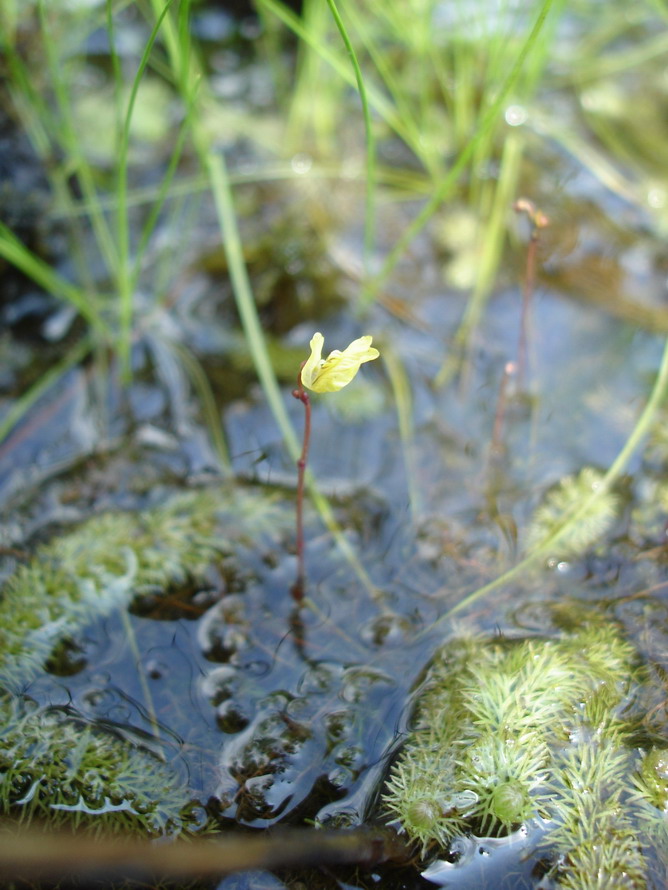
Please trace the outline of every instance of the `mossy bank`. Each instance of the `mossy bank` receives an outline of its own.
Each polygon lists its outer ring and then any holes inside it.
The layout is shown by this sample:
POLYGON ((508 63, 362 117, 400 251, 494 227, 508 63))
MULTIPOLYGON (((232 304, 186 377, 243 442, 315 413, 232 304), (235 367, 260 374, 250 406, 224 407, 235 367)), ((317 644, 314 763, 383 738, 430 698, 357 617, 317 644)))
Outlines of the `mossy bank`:
POLYGON ((49 696, 35 695, 33 684, 48 674, 50 661, 60 646, 76 645, 91 624, 116 612, 126 614, 127 606, 155 599, 183 587, 191 592, 204 584, 210 569, 235 571, 241 550, 252 540, 280 537, 293 516, 270 491, 219 486, 176 495, 143 512, 116 512, 100 514, 38 548, 29 562, 17 566, 5 584, 0 605, 0 812, 27 824, 36 819, 51 826, 69 826, 90 831, 134 832, 151 836, 199 831, 206 822, 202 808, 192 799, 186 776, 173 749, 163 749, 160 739, 103 721, 92 721, 73 705, 49 704, 49 696))
POLYGON ((462 835, 509 837, 520 826, 533 833, 552 877, 561 888, 642 888, 655 886, 655 874, 664 873, 668 863, 668 755, 662 748, 641 745, 642 721, 637 701, 645 679, 634 649, 612 626, 596 623, 557 638, 515 641, 470 639, 454 641, 443 648, 435 660, 418 701, 415 723, 391 769, 382 797, 386 817, 415 842, 425 863, 437 853, 455 859, 451 843, 462 835))

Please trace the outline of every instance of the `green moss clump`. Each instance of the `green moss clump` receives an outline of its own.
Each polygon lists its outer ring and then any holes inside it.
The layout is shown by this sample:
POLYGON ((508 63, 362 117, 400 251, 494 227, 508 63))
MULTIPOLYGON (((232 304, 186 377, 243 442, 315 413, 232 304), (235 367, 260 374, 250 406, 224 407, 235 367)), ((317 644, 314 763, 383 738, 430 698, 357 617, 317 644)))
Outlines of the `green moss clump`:
POLYGON ((196 822, 190 814, 183 780, 166 764, 154 755, 133 745, 108 731, 96 729, 59 709, 35 708, 17 698, 6 698, 0 702, 0 718, 3 725, 0 746, 0 813, 17 817, 20 822, 29 822, 35 819, 52 827, 71 826, 94 833, 139 831, 150 836, 180 832, 196 822))
POLYGON ((136 595, 150 588, 166 589, 171 585, 202 574, 220 552, 221 547, 215 536, 215 495, 210 492, 197 492, 177 497, 164 506, 143 514, 111 513, 94 517, 72 532, 57 538, 38 549, 30 563, 22 566, 7 580, 0 605, 0 686, 15 693, 38 674, 57 642, 74 636, 96 616, 104 616, 125 605, 136 595))
POLYGON ((545 830, 545 846, 555 857, 555 874, 560 886, 571 888, 629 887, 638 890, 646 886, 647 854, 668 860, 668 830, 665 825, 668 800, 668 754, 660 750, 640 751, 633 743, 635 727, 623 713, 631 688, 644 680, 633 647, 610 626, 591 626, 557 639, 513 641, 454 640, 437 655, 418 702, 416 724, 390 773, 381 799, 388 818, 417 843, 424 857, 463 834, 502 836, 533 819, 545 830))
POLYGON ((40 547, 29 564, 19 567, 6 583, 0 603, 0 688, 17 693, 39 673, 57 643, 77 634, 96 617, 102 617, 126 606, 133 598, 147 592, 165 591, 190 579, 198 580, 215 561, 234 553, 245 536, 285 526, 284 515, 272 497, 263 492, 236 488, 217 488, 178 495, 159 507, 139 513, 109 513, 94 517, 75 530, 40 547))
POLYGON ((0 604, 0 811, 27 823, 36 818, 51 827, 68 825, 92 831, 132 831, 154 836, 181 832, 197 826, 186 783, 173 769, 145 748, 130 743, 106 727, 94 726, 59 708, 38 708, 21 695, 26 686, 40 674, 57 644, 72 638, 76 644, 82 630, 94 620, 126 607, 136 596, 166 592, 178 584, 203 578, 211 565, 223 559, 235 561, 248 541, 279 535, 294 518, 278 498, 259 488, 221 487, 182 494, 153 509, 139 513, 109 513, 92 518, 73 531, 40 547, 30 562, 22 566, 7 580, 0 604))
POLYGON ((587 502, 602 486, 603 474, 590 467, 585 467, 576 475, 565 477, 547 493, 544 501, 536 510, 526 532, 526 549, 530 550, 540 545, 554 535, 560 534, 554 548, 564 557, 579 555, 609 530, 617 517, 620 505, 619 497, 609 490, 601 490, 582 515, 576 514, 581 505, 587 502))

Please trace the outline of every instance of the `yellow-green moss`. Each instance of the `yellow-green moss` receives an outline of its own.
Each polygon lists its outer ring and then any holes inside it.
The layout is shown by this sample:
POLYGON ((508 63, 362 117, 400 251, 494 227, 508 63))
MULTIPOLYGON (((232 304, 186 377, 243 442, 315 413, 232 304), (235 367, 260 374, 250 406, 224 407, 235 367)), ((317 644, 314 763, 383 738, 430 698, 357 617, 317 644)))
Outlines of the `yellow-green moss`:
POLYGON ((624 888, 644 889, 648 850, 668 860, 668 831, 666 827, 668 771, 665 751, 637 749, 632 725, 625 714, 629 692, 645 679, 633 648, 613 627, 597 624, 559 638, 517 641, 456 640, 436 656, 418 704, 415 727, 390 771, 382 799, 387 818, 419 845, 423 856, 447 846, 452 838, 465 834, 501 836, 534 819, 547 829, 544 846, 555 856, 554 874, 561 887, 617 887, 620 875, 625 875, 624 888), (595 874, 604 876, 604 883, 596 883, 595 874))
POLYGON ((188 580, 199 580, 216 560, 232 555, 247 534, 255 535, 285 526, 285 513, 271 495, 259 490, 220 487, 177 495, 158 507, 141 512, 114 512, 93 517, 71 532, 53 539, 38 549, 29 563, 19 567, 6 583, 0 601, 0 688, 17 693, 38 674, 56 644, 62 640, 74 636, 96 617, 107 615, 146 591, 163 592, 188 580))
POLYGON ((94 831, 138 831, 154 835, 180 832, 195 823, 186 783, 155 754, 116 735, 111 728, 92 725, 63 709, 36 707, 23 692, 42 670, 57 643, 67 639, 78 640, 82 630, 97 618, 126 607, 133 598, 147 592, 154 596, 181 584, 202 578, 214 562, 234 558, 248 542, 281 534, 294 516, 279 499, 263 490, 230 486, 179 494, 154 509, 133 513, 114 512, 91 518, 76 529, 45 544, 7 580, 0 602, 0 811, 27 822, 35 818, 50 826, 68 824, 94 831))

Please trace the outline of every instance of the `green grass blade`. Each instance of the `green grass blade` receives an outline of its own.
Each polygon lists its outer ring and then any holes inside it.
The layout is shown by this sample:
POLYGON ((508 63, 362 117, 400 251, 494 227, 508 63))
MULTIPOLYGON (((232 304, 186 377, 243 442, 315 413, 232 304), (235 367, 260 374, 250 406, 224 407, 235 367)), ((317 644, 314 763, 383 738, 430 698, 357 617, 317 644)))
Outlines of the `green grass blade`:
POLYGON ((367 93, 358 59, 344 23, 334 0, 326 0, 349 56, 354 72, 362 107, 364 121, 366 145, 366 187, 364 253, 365 270, 368 272, 374 245, 375 203, 375 184, 376 148, 367 93))
POLYGON ((435 622, 425 633, 430 632, 436 627, 449 620, 456 614, 468 608, 491 593, 508 584, 539 561, 549 555, 555 545, 570 534, 573 527, 582 521, 596 503, 610 491, 628 465, 629 461, 651 429, 656 420, 657 412, 661 405, 668 397, 668 339, 665 343, 662 359, 653 387, 645 407, 622 448, 594 491, 575 508, 567 512, 551 534, 538 545, 522 560, 502 575, 464 597, 435 622))
POLYGON ((84 256, 86 236, 84 223, 77 218, 85 215, 87 221, 97 212, 104 212, 103 202, 97 195, 91 205, 86 200, 80 201, 73 198, 70 179, 71 165, 66 153, 59 148, 61 126, 58 121, 57 109, 47 102, 31 78, 31 74, 23 60, 13 47, 3 44, 0 36, 0 46, 4 52, 9 73, 7 90, 12 106, 26 131, 32 145, 50 178, 52 189, 52 206, 49 213, 52 219, 65 217, 76 220, 70 234, 70 247, 73 263, 77 269, 79 282, 93 298, 97 296, 97 289, 91 273, 89 260, 84 256), (64 155, 62 163, 54 163, 54 156, 64 155))
POLYGON ((61 277, 51 266, 26 248, 4 224, 0 222, 0 256, 25 274, 46 291, 70 303, 99 334, 105 334, 106 330, 94 302, 90 300, 87 294, 61 277))
MULTIPOLYGON (((259 4, 264 7, 281 21, 298 37, 314 49, 336 72, 346 83, 355 88, 357 87, 355 76, 346 63, 341 60, 337 54, 329 50, 327 46, 315 41, 299 17, 277 0, 258 0, 259 4)), ((389 127, 419 156, 420 152, 420 147, 416 140, 416 135, 411 129, 406 127, 401 117, 381 90, 366 82, 365 87, 370 106, 389 127)))
POLYGON ((464 352, 473 332, 479 324, 493 287, 503 250, 506 230, 506 219, 515 196, 514 191, 518 179, 525 136, 520 132, 511 132, 506 139, 503 149, 498 180, 495 185, 491 208, 483 229, 482 244, 474 290, 467 303, 463 318, 454 336, 451 351, 445 358, 434 379, 434 385, 438 387, 447 384, 461 366, 464 352))
POLYGON ((223 156, 204 144, 202 134, 197 126, 196 144, 201 161, 209 176, 213 195, 223 237, 223 243, 233 289, 239 314, 246 339, 260 382, 272 412, 292 457, 296 461, 300 452, 300 447, 283 401, 274 370, 271 363, 244 260, 243 248, 237 223, 232 193, 223 156))
POLYGON ((188 348, 173 341, 165 345, 174 352, 190 379, 192 385, 198 396, 203 416, 209 430, 218 459, 221 472, 227 478, 232 477, 232 468, 228 450, 223 433, 220 417, 209 381, 201 365, 188 348))
POLYGON ((117 195, 117 220, 118 262, 116 279, 119 297, 119 339, 118 348, 122 377, 127 381, 131 377, 130 351, 132 332, 134 302, 130 261, 130 240, 127 195, 128 158, 131 124, 137 96, 142 77, 148 64, 155 41, 173 0, 167 0, 153 27, 143 51, 137 71, 133 80, 119 141, 119 154, 116 189, 117 195))
POLYGON ((71 161, 85 199, 90 209, 90 218, 101 255, 110 274, 114 273, 118 263, 117 251, 106 220, 99 206, 99 198, 95 184, 92 168, 82 152, 74 121, 71 99, 67 84, 63 76, 61 61, 58 57, 54 35, 47 16, 45 0, 38 0, 38 9, 51 86, 53 88, 60 117, 60 124, 57 135, 64 151, 71 161))
POLYGON ((413 419, 413 404, 412 393, 409 378, 405 368, 400 359, 389 346, 385 344, 382 354, 392 389, 398 419, 399 431, 404 457, 411 512, 414 521, 419 517, 422 507, 422 501, 418 484, 415 462, 415 453, 413 419))
MULTIPOLYGON (((394 108, 405 134, 410 134, 410 138, 402 137, 415 153, 432 179, 442 176, 443 170, 443 157, 442 144, 438 152, 434 152, 431 145, 425 145, 424 130, 425 110, 423 96, 417 104, 411 94, 411 86, 407 87, 402 78, 405 73, 396 70, 396 63, 393 57, 396 46, 402 46, 407 39, 404 29, 389 22, 390 34, 390 41, 379 40, 377 36, 377 15, 370 16, 356 2, 346 2, 346 13, 379 75, 386 93, 391 97, 394 108)), ((413 47, 408 46, 405 50, 409 57, 413 58, 413 47)), ((426 84, 420 83, 421 93, 425 92, 426 84)), ((379 12, 389 13, 388 7, 384 6, 379 12)), ((434 58, 439 59, 440 53, 434 52, 434 58)), ((425 60, 420 59, 421 67, 425 60)), ((459 86, 457 93, 462 92, 459 86)))
POLYGON ((462 151, 450 170, 437 186, 431 198, 413 221, 407 228, 388 255, 380 271, 368 284, 364 290, 361 299, 363 308, 373 300, 378 290, 386 281, 410 244, 429 221, 445 199, 453 189, 460 175, 473 157, 480 144, 488 135, 498 120, 502 109, 521 73, 523 66, 543 27, 554 0, 544 0, 538 15, 516 58, 515 62, 505 80, 502 84, 496 97, 482 118, 474 135, 462 151))
POLYGON ((64 358, 47 372, 14 402, 0 422, 0 443, 2 443, 42 395, 58 382, 67 371, 74 367, 92 351, 92 344, 89 338, 85 337, 71 349, 64 358))
MULTIPOLYGON (((170 158, 168 166, 161 180, 156 194, 154 190, 150 200, 150 210, 144 223, 134 253, 134 267, 132 273, 130 286, 131 290, 135 290, 141 273, 142 261, 151 236, 155 229, 156 224, 168 198, 176 195, 177 191, 173 187, 174 179, 190 130, 193 107, 192 103, 179 129, 170 158)), ((126 210, 137 202, 135 194, 126 196, 126 210)), ((197 189, 193 186, 185 187, 185 183, 181 182, 181 194, 190 194, 197 189)), ((206 187, 206 181, 202 180, 200 191, 206 187)))

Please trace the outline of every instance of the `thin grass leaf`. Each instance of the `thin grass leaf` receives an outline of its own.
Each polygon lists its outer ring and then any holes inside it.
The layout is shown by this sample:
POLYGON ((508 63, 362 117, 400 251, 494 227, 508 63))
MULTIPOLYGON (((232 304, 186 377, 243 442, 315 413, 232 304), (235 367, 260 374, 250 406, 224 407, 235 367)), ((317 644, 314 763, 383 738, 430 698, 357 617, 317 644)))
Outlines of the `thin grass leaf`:
MULTIPOLYGON (((186 196, 198 191, 202 191, 206 186, 203 180, 199 186, 195 183, 189 186, 181 180, 178 184, 178 188, 174 188, 174 178, 189 134, 194 104, 191 103, 181 124, 170 157, 168 166, 157 190, 151 190, 151 194, 147 199, 150 203, 150 210, 142 228, 134 253, 134 268, 131 275, 130 284, 131 292, 136 289, 141 272, 143 258, 151 237, 154 232, 160 215, 168 199, 176 197, 179 193, 186 196)), ((126 196, 125 206, 126 212, 132 206, 136 206, 140 201, 140 196, 136 191, 126 196)))
POLYGON ((133 114, 138 91, 142 77, 148 64, 155 40, 168 13, 173 0, 167 0, 153 27, 143 51, 137 71, 133 80, 119 140, 119 157, 117 165, 117 175, 116 190, 118 203, 117 210, 118 263, 116 271, 116 279, 119 297, 119 334, 118 349, 123 379, 127 382, 131 375, 130 355, 133 315, 133 279, 130 267, 129 221, 127 206, 127 183, 129 140, 133 114))
MULTIPOLYGON (((293 31, 297 37, 304 41, 316 51, 336 72, 349 86, 356 87, 355 77, 345 62, 323 44, 315 40, 308 30, 304 26, 303 21, 284 5, 276 0, 257 0, 260 4, 277 17, 293 31)), ((367 82, 365 86, 370 106, 400 138, 404 140, 419 156, 420 152, 415 133, 406 128, 400 116, 388 101, 382 91, 367 82)))
POLYGON ((43 376, 18 398, 14 402, 0 421, 0 443, 2 443, 27 414, 36 401, 53 386, 72 368, 79 364, 93 349, 92 341, 86 336, 80 342, 70 349, 62 360, 46 372, 43 376))
MULTIPOLYGON (((526 548, 530 550, 556 534, 564 524, 564 518, 575 510, 594 493, 601 484, 602 474, 590 467, 586 467, 576 476, 567 476, 553 489, 547 495, 544 501, 536 510, 526 531, 526 548)), ((607 489, 604 494, 593 503, 587 513, 580 512, 578 522, 569 522, 567 530, 560 535, 556 552, 561 555, 572 556, 580 554, 605 534, 615 521, 619 507, 619 498, 607 489)))
POLYGON ((197 392, 199 403, 217 455, 222 474, 228 478, 232 478, 232 467, 220 420, 220 416, 208 378, 200 364, 193 354, 184 345, 172 342, 167 345, 178 357, 180 363, 188 375, 195 391, 197 392))
POLYGON ((390 275, 410 244, 428 222, 453 189, 460 175, 474 156, 481 142, 486 138, 498 119, 503 107, 522 72, 523 66, 529 54, 536 43, 555 0, 544 0, 532 28, 522 44, 515 61, 492 103, 482 116, 475 133, 448 172, 434 190, 432 197, 400 237, 386 258, 380 271, 367 285, 361 297, 362 307, 369 304, 390 275))
POLYGON ((374 241, 375 215, 375 194, 376 180, 375 176, 376 154, 376 148, 367 93, 361 69, 353 46, 344 23, 334 0, 326 0, 350 58, 354 72, 362 106, 365 131, 366 147, 366 184, 364 254, 365 268, 367 272, 373 251, 374 241))
POLYGON ((63 66, 58 55, 54 30, 48 19, 44 0, 38 0, 37 4, 43 41, 51 83, 55 94, 59 117, 58 136, 72 164, 85 198, 90 208, 90 218, 100 251, 110 275, 117 268, 118 260, 117 247, 114 243, 108 224, 100 208, 99 199, 92 168, 82 151, 75 124, 68 84, 63 77, 63 66))
POLYGON ((492 207, 487 216, 480 238, 480 257, 473 292, 467 303, 463 318, 453 338, 451 354, 446 356, 434 379, 434 385, 438 387, 446 384, 461 366, 463 355, 473 333, 480 322, 493 288, 502 254, 506 228, 506 219, 514 196, 519 175, 525 139, 523 133, 511 132, 505 139, 498 177, 492 186, 492 207))
POLYGON ((561 540, 562 536, 567 536, 571 528, 590 513, 600 498, 604 497, 610 491, 621 476, 633 455, 641 445, 656 421, 659 409, 668 396, 668 340, 666 340, 660 365, 648 400, 636 423, 617 456, 603 476, 597 489, 569 513, 563 516, 563 521, 548 538, 544 540, 523 559, 503 574, 465 596, 434 623, 428 630, 429 634, 437 627, 451 620, 454 615, 484 598, 496 590, 505 586, 547 556, 561 540))
POLYGON ((108 330, 100 315, 97 307, 87 294, 61 277, 50 265, 30 251, 4 224, 0 222, 0 255, 30 278, 47 292, 64 300, 73 306, 98 334, 106 334, 108 330))
POLYGON ((399 425, 399 431, 404 457, 409 495, 411 512, 414 522, 420 514, 422 501, 418 484, 415 460, 415 447, 413 421, 413 403, 411 386, 404 365, 389 346, 385 345, 383 349, 383 358, 392 389, 399 425))

